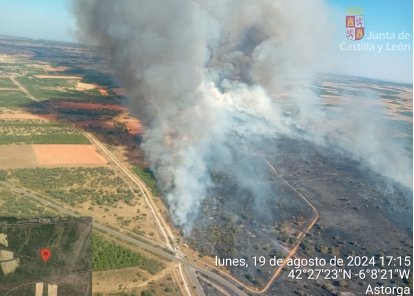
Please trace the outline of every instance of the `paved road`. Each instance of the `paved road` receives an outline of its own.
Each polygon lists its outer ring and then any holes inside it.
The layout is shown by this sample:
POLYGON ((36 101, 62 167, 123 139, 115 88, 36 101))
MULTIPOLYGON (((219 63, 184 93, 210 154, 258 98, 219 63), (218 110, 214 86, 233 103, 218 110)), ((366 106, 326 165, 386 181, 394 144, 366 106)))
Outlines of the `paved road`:
POLYGON ((192 268, 185 266, 188 275, 189 275, 191 282, 195 284, 195 288, 196 294, 198 296, 206 296, 202 287, 198 279, 197 279, 195 270, 192 268))
MULTIPOLYGON (((109 234, 126 242, 128 242, 138 246, 159 256, 166 259, 176 261, 177 257, 173 255, 164 251, 160 248, 153 245, 134 238, 130 236, 96 221, 93 221, 93 227, 96 229, 109 234)), ((41 197, 32 191, 30 191, 25 188, 24 189, 18 188, 12 184, 8 183, 9 182, 0 181, 0 185, 1 185, 12 191, 19 194, 23 194, 33 200, 39 203, 44 205, 46 207, 51 208, 69 216, 80 217, 80 215, 62 206, 50 201, 51 200, 41 197)))
POLYGON ((146 186, 136 177, 134 173, 130 172, 128 168, 114 156, 112 152, 111 152, 99 141, 91 134, 87 132, 83 131, 81 132, 94 144, 103 152, 104 152, 109 159, 114 162, 114 164, 118 166, 125 175, 139 188, 143 195, 145 200, 151 211, 159 229, 165 241, 166 245, 172 252, 175 248, 171 245, 170 240, 174 242, 175 238, 171 232, 165 228, 165 223, 161 216, 155 207, 150 198, 151 196, 146 189, 146 186))

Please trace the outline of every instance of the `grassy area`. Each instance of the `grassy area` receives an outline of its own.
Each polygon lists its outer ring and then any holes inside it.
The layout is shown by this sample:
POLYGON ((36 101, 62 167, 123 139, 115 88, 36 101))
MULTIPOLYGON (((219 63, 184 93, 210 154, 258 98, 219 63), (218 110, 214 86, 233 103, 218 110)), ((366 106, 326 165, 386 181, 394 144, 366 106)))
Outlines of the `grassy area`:
POLYGON ((46 168, 24 169, 10 170, 6 171, 8 179, 15 179, 19 181, 22 186, 43 192, 54 198, 61 200, 72 205, 82 203, 89 200, 95 205, 112 205, 119 201, 123 201, 131 206, 134 202, 134 196, 132 192, 121 178, 116 175, 111 169, 104 167, 98 168, 46 168))
POLYGON ((0 135, 0 144, 12 144, 16 143, 33 144, 90 144, 89 140, 81 134, 75 134, 71 135, 63 134, 54 134, 52 135, 33 135, 23 136, 15 135, 17 136, 11 135, 0 135))
POLYGON ((29 98, 25 96, 25 94, 19 91, 13 91, 4 91, 0 92, 0 107, 13 108, 19 108, 24 107, 32 103, 32 102, 29 98))
POLYGON ((0 78, 0 88, 16 88, 17 90, 17 86, 8 78, 0 78))
POLYGON ((5 120, 0 122, 0 144, 24 143, 29 144, 90 144, 89 140, 79 131, 67 125, 59 123, 36 120, 5 120))
POLYGON ((43 101, 50 100, 80 101, 85 102, 93 102, 106 103, 113 102, 113 99, 106 97, 101 96, 97 89, 85 90, 76 90, 74 87, 76 84, 74 80, 68 79, 42 79, 31 77, 18 77, 17 80, 25 87, 26 87, 31 94, 38 99, 43 101))
POLYGON ((6 127, 27 128, 48 128, 46 129, 55 128, 70 128, 70 126, 57 122, 52 121, 34 120, 0 120, 0 125, 2 128, 6 127))
POLYGON ((167 296, 167 295, 171 296, 175 295, 177 296, 182 295, 178 287, 171 276, 170 276, 163 278, 156 281, 152 281, 148 283, 146 289, 141 291, 140 296, 153 296, 160 295, 167 296))
POLYGON ((0 189, 0 217, 28 217, 51 216, 56 216, 57 214, 56 212, 48 211, 44 207, 40 206, 28 198, 14 193, 5 189, 0 189))
POLYGON ((96 102, 101 102, 104 98, 99 95, 99 91, 97 94, 97 90, 79 91, 72 89, 59 90, 55 89, 41 88, 38 87, 28 88, 28 89, 33 96, 40 100, 56 100, 58 99, 68 101, 96 102))
POLYGON ((152 274, 156 274, 164 268, 164 265, 156 260, 150 259, 139 253, 133 252, 127 248, 116 244, 102 237, 101 235, 94 233, 92 237, 93 261, 93 271, 100 271, 130 267, 137 267, 146 270, 152 274))
POLYGON ((32 89, 33 88, 57 87, 75 87, 77 82, 80 79, 60 79, 46 78, 42 78, 30 77, 26 76, 24 77, 17 77, 16 79, 22 84, 28 88, 32 89))
POLYGON ((150 189, 154 195, 158 195, 159 192, 157 186, 155 177, 152 171, 148 168, 138 167, 134 167, 133 170, 145 183, 150 189))

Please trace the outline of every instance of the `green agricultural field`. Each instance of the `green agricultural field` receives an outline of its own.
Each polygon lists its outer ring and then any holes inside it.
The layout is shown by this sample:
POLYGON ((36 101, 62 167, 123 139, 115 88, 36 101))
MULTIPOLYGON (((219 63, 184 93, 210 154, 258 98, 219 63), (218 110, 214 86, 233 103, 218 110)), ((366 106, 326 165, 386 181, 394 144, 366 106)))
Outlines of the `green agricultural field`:
POLYGON ((36 144, 90 144, 89 140, 79 131, 73 128, 68 125, 54 122, 50 122, 38 120, 0 120, 0 144, 11 144, 15 143, 36 144))
POLYGON ((34 128, 45 129, 58 128, 70 130, 70 126, 69 125, 57 122, 50 121, 36 120, 0 120, 0 126, 3 127, 25 128, 30 128, 30 127, 34 128))
POLYGON ((119 201, 123 201, 130 205, 134 204, 134 195, 121 178, 117 176, 113 170, 105 167, 97 168, 50 168, 20 169, 4 171, 7 175, 7 179, 16 179, 22 186, 42 192, 49 196, 73 205, 83 203, 89 200, 95 205, 113 205, 119 201))
POLYGON ((152 171, 148 168, 138 167, 134 167, 133 170, 145 183, 150 189, 154 195, 158 195, 158 190, 155 177, 152 171))
POLYGON ((105 97, 101 96, 98 90, 95 89, 83 91, 80 91, 73 89, 68 88, 64 90, 52 89, 47 88, 33 87, 32 89, 28 88, 31 94, 38 99, 43 101, 56 100, 72 101, 77 102, 82 101, 80 102, 99 103, 114 103, 113 98, 105 97))
POLYGON ((93 271, 100 271, 130 267, 137 267, 146 270, 152 274, 156 274, 166 267, 163 264, 156 260, 150 259, 142 254, 135 252, 133 252, 127 248, 116 244, 106 239, 102 236, 94 232, 92 238, 93 260, 93 271))
POLYGON ((13 88, 17 89, 17 86, 8 78, 0 78, 0 88, 13 88))
POLYGON ((81 134, 74 135, 56 134, 52 135, 33 135, 23 136, 15 135, 17 136, 11 135, 0 135, 0 145, 9 144, 19 143, 30 144, 87 144, 91 143, 81 134))
POLYGON ((78 102, 80 101, 85 102, 108 103, 113 102, 113 98, 104 97, 100 95, 99 91, 97 89, 85 90, 80 91, 75 89, 76 82, 74 80, 58 79, 40 79, 32 77, 19 77, 15 79, 17 79, 23 86, 27 88, 30 93, 36 98, 43 101, 52 100, 58 100, 73 101, 78 102))
POLYGON ((18 77, 17 80, 26 87, 30 89, 34 88, 57 87, 75 87, 78 80, 70 79, 63 79, 41 78, 29 77, 25 76, 27 77, 18 77))
POLYGON ((0 94, 0 107, 13 108, 21 108, 30 105, 32 102, 25 94, 19 91, 11 91, 7 90, 9 91, 1 91, 0 94))

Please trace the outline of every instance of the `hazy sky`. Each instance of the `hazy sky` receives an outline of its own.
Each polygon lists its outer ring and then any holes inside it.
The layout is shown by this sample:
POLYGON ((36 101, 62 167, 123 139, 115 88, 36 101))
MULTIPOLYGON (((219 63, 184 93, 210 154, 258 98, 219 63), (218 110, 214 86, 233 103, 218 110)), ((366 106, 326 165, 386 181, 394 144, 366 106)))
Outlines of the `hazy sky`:
MULTIPOLYGON (((334 32, 332 37, 328 37, 330 41, 320 40, 327 43, 327 48, 321 61, 322 69, 327 71, 382 79, 387 80, 408 82, 412 81, 412 0, 326 0, 332 8, 332 27, 326 29, 334 32), (410 40, 367 40, 368 35, 362 41, 348 41, 345 36, 345 16, 348 8, 354 6, 363 7, 366 25, 366 35, 370 32, 379 33, 389 32, 398 35, 402 31, 409 32, 410 40), (383 49, 381 53, 370 51, 344 51, 340 50, 341 42, 347 42, 347 44, 361 44, 368 43, 377 47, 382 45, 383 49), (403 51, 386 51, 387 45, 410 44, 410 49, 403 51)), ((42 39, 66 41, 76 41, 75 30, 75 21, 69 10, 68 0, 0 0, 0 34, 42 39)))
POLYGON ((0 0, 0 34, 40 39, 66 41, 77 41, 74 33, 75 21, 69 9, 68 1, 62 0, 0 0))
POLYGON ((330 0, 333 9, 332 18, 332 23, 335 30, 335 38, 331 51, 331 63, 328 68, 335 69, 333 72, 339 72, 347 74, 401 82, 412 82, 412 67, 413 63, 412 54, 412 41, 413 5, 412 0, 330 0), (365 37, 359 41, 350 41, 346 39, 345 32, 345 17, 347 14, 347 8, 358 6, 363 8, 365 20, 365 37), (374 46, 377 51, 341 51, 341 42, 358 45, 374 46), (389 33, 389 37, 393 37, 391 33, 395 34, 396 39, 368 40, 370 33, 389 33), (402 40, 398 39, 398 33, 405 32, 409 34, 409 40, 402 40), (403 51, 387 50, 399 45, 404 45, 403 51), (383 50, 379 53, 377 53, 380 46, 383 50))

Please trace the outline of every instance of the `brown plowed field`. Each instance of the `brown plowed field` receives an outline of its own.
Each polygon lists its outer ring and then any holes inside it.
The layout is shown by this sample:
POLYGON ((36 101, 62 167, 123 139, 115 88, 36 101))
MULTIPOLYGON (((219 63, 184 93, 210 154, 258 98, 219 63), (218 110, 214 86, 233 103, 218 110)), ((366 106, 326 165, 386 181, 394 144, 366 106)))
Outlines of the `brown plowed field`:
POLYGON ((37 159, 33 150, 32 145, 20 145, 12 144, 10 145, 0 145, 0 169, 11 169, 26 168, 37 167, 37 159))
POLYGON ((56 115, 54 114, 40 114, 22 113, 2 113, 4 114, 0 114, 0 120, 56 120, 56 115))
POLYGON ((39 166, 70 166, 74 165, 81 166, 101 166, 107 164, 106 160, 100 155, 98 154, 93 145, 74 145, 52 144, 54 145, 46 144, 42 144, 38 145, 32 145, 34 153, 35 153, 39 166))
POLYGON ((23 145, 12 144, 10 145, 0 145, 0 169, 13 169, 24 168, 47 167, 74 166, 88 167, 105 166, 107 163, 105 159, 96 151, 94 145, 50 144, 45 144, 23 145))

